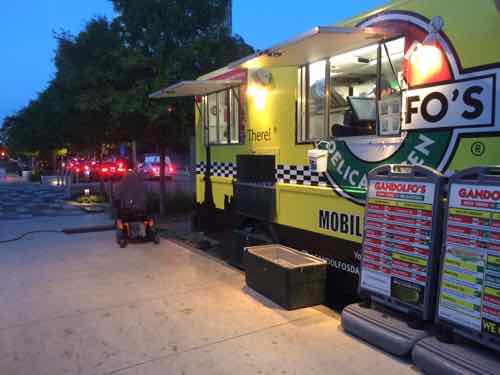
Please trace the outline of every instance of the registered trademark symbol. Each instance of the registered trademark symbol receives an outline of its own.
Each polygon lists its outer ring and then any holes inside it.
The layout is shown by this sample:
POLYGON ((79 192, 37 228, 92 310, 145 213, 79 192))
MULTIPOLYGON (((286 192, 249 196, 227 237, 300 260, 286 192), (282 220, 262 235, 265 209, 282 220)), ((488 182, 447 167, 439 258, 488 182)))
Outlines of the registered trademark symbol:
POLYGON ((477 156, 481 156, 483 155, 485 151, 485 147, 484 143, 480 142, 474 142, 471 147, 471 151, 473 155, 477 156))

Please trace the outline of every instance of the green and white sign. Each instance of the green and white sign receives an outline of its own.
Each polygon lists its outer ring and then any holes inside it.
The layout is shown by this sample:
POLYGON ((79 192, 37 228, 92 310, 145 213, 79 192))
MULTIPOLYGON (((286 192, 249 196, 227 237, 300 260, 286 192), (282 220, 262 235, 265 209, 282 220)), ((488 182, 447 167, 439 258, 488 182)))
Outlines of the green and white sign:
POLYGON ((385 164, 397 164, 424 165, 437 169, 449 147, 452 134, 448 131, 439 131, 435 132, 415 132, 409 133, 405 136, 396 138, 356 140, 335 140, 321 142, 318 148, 328 150, 329 155, 327 175, 330 181, 338 193, 354 201, 363 202, 366 195, 368 173, 376 167, 385 164))

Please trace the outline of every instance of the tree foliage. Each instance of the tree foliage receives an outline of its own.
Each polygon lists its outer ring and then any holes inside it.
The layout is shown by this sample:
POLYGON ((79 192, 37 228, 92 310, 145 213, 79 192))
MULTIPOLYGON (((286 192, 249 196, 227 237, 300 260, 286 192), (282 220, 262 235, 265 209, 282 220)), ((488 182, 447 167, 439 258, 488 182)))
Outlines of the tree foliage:
POLYGON ((102 16, 89 21, 81 32, 76 36, 64 31, 56 34, 57 44, 54 61, 57 71, 46 89, 17 113, 5 119, 3 135, 9 147, 18 152, 44 152, 68 145, 74 151, 86 149, 94 150, 104 143, 116 143, 134 139, 141 141, 169 145, 185 144, 192 131, 194 108, 192 99, 166 102, 149 100, 148 95, 152 92, 180 80, 193 79, 252 52, 252 48, 245 43, 241 37, 229 35, 225 28, 226 0, 111 0, 117 15, 112 21, 102 16), (166 111, 167 105, 176 111, 166 111))

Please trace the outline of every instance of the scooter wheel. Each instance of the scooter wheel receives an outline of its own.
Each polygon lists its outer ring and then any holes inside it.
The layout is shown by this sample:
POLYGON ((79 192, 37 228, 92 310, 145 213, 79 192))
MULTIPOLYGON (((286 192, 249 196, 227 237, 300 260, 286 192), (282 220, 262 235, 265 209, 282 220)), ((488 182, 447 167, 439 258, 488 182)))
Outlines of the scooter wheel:
POLYGON ((120 239, 118 243, 119 243, 120 248, 124 248, 126 247, 128 243, 126 239, 125 238, 121 238, 123 239, 120 239))
POLYGON ((153 240, 154 244, 158 245, 160 242, 160 238, 159 234, 155 234, 153 238, 153 240))

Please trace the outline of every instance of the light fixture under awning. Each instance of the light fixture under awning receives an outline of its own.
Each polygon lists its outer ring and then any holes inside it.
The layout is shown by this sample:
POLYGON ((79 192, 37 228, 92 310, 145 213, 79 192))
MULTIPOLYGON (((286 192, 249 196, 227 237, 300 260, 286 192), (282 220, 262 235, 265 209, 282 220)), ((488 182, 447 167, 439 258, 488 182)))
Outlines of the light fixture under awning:
POLYGON ((371 28, 324 26, 326 27, 317 27, 289 41, 259 52, 230 64, 228 68, 268 68, 286 66, 299 66, 329 58, 333 56, 377 43, 387 39, 391 39, 402 34, 391 29, 375 28, 371 28))
POLYGON ((198 80, 194 81, 183 81, 160 90, 149 95, 149 98, 156 99, 172 97, 178 97, 201 96, 224 90, 233 87, 241 86, 242 82, 237 80, 198 80))

